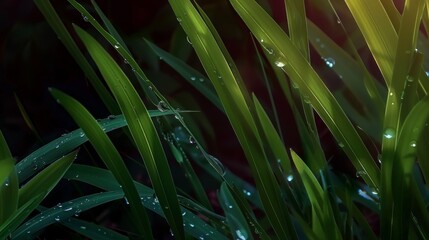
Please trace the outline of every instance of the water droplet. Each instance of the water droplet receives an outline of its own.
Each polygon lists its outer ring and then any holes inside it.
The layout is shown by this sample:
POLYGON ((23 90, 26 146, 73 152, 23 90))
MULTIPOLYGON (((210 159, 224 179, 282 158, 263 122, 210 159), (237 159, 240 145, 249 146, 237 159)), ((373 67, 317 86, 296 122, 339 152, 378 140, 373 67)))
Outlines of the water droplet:
POLYGON ((81 132, 79 135, 81 138, 85 136, 85 133, 81 132))
POLYGON ((327 57, 329 58, 322 58, 325 62, 326 65, 330 68, 334 67, 336 62, 335 61, 333 58, 327 57))
POLYGON ((119 49, 120 47, 119 43, 115 44, 114 47, 115 49, 119 49))
POLYGON ((414 80, 414 78, 408 75, 407 76, 406 78, 408 82, 413 82, 414 80))
POLYGON ((414 140, 413 139, 410 143, 410 145, 413 149, 414 148, 417 146, 417 142, 414 140))
POLYGON ((70 211, 74 208, 71 207, 67 207, 69 208, 64 209, 64 212, 70 211))
POLYGON ((262 39, 260 39, 260 42, 263 43, 265 41, 262 39))
POLYGON ((204 78, 199 78, 200 83, 201 82, 204 82, 204 78))
POLYGON ((228 205, 228 208, 231 209, 234 207, 232 205, 228 205))
POLYGON ((157 197, 155 197, 154 200, 155 203, 159 203, 159 201, 157 197))
POLYGON ((182 214, 182 216, 185 216, 187 212, 185 211, 183 211, 182 214))
POLYGON ((299 89, 299 85, 297 84, 295 83, 297 82, 292 81, 291 84, 292 82, 292 87, 295 89, 299 89))
POLYGON ((338 17, 337 20, 337 24, 341 24, 341 21, 338 17))
POLYGON ((195 81, 196 79, 196 77, 191 77, 190 80, 195 81))
POLYGON ((275 61, 275 65, 280 68, 284 67, 286 64, 283 62, 279 61, 275 61))
POLYGON ((167 109, 168 111, 168 107, 165 102, 161 100, 157 105, 158 110, 162 112, 166 111, 167 109))
POLYGON ((191 144, 195 144, 196 142, 195 138, 192 136, 190 136, 189 139, 189 143, 191 144))
POLYGON ((60 202, 59 204, 58 202, 57 207, 62 208, 62 204, 60 202))
POLYGON ((126 205, 129 205, 129 202, 127 198, 125 196, 124 198, 126 205))
POLYGON ((246 196, 251 196, 251 192, 244 189, 243 192, 246 196))
POLYGON ((381 164, 382 162, 382 155, 380 154, 378 154, 377 157, 378 162, 381 164))
POLYGON ((194 226, 195 228, 195 225, 191 223, 188 225, 193 228, 194 226))
POLYGON ((53 219, 58 222, 60 221, 60 217, 58 216, 57 216, 53 219))
POLYGON ((188 43, 192 45, 192 43, 189 37, 190 36, 186 36, 186 39, 188 43))
POLYGON ((320 38, 316 38, 315 41, 319 43, 320 42, 320 38))
POLYGON ((238 230, 235 231, 236 234, 238 238, 238 240, 244 240, 248 239, 248 236, 246 232, 244 230, 242 233, 242 231, 238 229, 238 230))
POLYGON ((171 236, 174 236, 174 234, 171 228, 170 229, 169 231, 171 236))
POLYGON ((358 178, 364 175, 366 175, 366 172, 364 171, 357 171, 356 174, 357 179, 358 178))
POLYGON ((225 176, 226 172, 225 168, 221 162, 216 158, 213 156, 209 154, 205 154, 206 156, 206 158, 211 166, 217 171, 219 175, 224 176, 225 176))
POLYGON ((395 134, 395 131, 393 129, 389 128, 387 129, 386 129, 383 135, 386 139, 390 139, 394 138, 395 134))
POLYGON ((425 73, 428 78, 429 76, 429 71, 426 71, 425 73))
POLYGON ((345 143, 339 142, 338 144, 340 148, 344 148, 345 145, 343 144, 345 143))
POLYGON ((176 18, 179 23, 183 21, 182 20, 180 17, 178 17, 176 18))
POLYGON ((80 226, 80 229, 85 230, 86 230, 86 227, 84 226, 80 226))
POLYGON ((378 192, 374 191, 370 192, 374 195, 378 195, 378 192))
POLYGON ((88 22, 89 20, 87 16, 83 14, 81 14, 82 17, 85 22, 88 22))

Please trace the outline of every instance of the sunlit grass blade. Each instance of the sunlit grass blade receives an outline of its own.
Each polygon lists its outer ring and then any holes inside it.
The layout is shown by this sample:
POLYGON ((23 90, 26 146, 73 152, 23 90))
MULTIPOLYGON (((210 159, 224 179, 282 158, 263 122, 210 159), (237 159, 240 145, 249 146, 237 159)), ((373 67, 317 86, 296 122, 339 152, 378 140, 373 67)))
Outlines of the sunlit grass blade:
POLYGON ((253 99, 255 106, 255 110, 259 119, 263 131, 264 132, 260 134, 265 137, 265 141, 269 142, 268 147, 273 153, 276 162, 280 164, 283 168, 284 174, 289 175, 292 170, 290 160, 285 147, 279 135, 273 125, 271 121, 264 110, 261 104, 255 95, 253 95, 253 99))
POLYGON ((233 7, 244 21, 255 36, 265 48, 272 48, 277 57, 276 65, 281 68, 288 74, 293 76, 302 92, 320 116, 350 159, 353 164, 358 171, 363 172, 362 177, 369 185, 379 189, 379 170, 362 140, 338 103, 329 91, 323 82, 311 66, 291 42, 289 38, 268 14, 253 0, 231 0, 233 7))
POLYGON ((222 106, 216 93, 208 79, 203 75, 193 68, 187 65, 186 63, 165 51, 158 47, 154 44, 146 40, 146 42, 157 55, 163 59, 163 61, 169 65, 175 70, 185 79, 193 86, 203 95, 215 105, 219 110, 223 111, 222 106))
MULTIPOLYGON (((104 169, 83 165, 73 164, 66 174, 65 178, 72 180, 84 182, 107 191, 112 191, 121 189, 111 172, 104 169)), ((187 233, 196 238, 203 237, 203 238, 220 239, 228 239, 218 231, 206 223, 190 211, 182 207, 182 214, 184 222, 184 228, 187 233)), ((148 209, 165 218, 163 211, 153 190, 150 188, 138 182, 134 182, 145 207, 148 209)))
POLYGON ((252 234, 249 227, 245 217, 241 211, 228 187, 225 182, 221 184, 220 191, 218 195, 219 201, 226 216, 226 221, 230 229, 232 235, 234 239, 253 239, 252 234))
POLYGON ((216 38, 219 38, 213 27, 209 27, 210 23, 204 21, 204 17, 201 16, 191 2, 186 0, 169 2, 180 24, 189 37, 196 52, 205 70, 213 84, 220 99, 224 107, 225 111, 245 153, 255 179, 266 215, 278 237, 284 239, 296 239, 296 234, 290 220, 288 211, 282 207, 284 202, 281 198, 280 190, 262 147, 260 137, 249 106, 249 99, 248 94, 241 84, 240 78, 235 78, 238 74, 228 61, 228 57, 223 54, 225 50, 222 43, 218 43, 216 38))
POLYGON ((74 151, 64 156, 53 163, 40 172, 19 189, 19 196, 18 207, 23 206, 26 202, 30 201, 33 197, 38 195, 42 193, 48 194, 57 184, 62 178, 65 173, 75 159, 78 151, 74 151))
MULTIPOLYGON (((16 166, 20 182, 23 182, 39 170, 66 154, 88 141, 87 137, 84 133, 82 129, 77 129, 69 133, 64 134, 60 137, 44 145, 27 156, 18 162, 16 166)), ((98 121, 106 133, 123 127, 127 125, 127 123, 123 115, 112 115, 104 119, 98 121)), ((170 110, 162 111, 156 110, 148 110, 151 117, 170 115, 175 114, 170 110)))
POLYGON ((123 240, 129 239, 129 238, 108 228, 89 222, 74 218, 75 217, 71 217, 66 220, 61 222, 61 224, 90 239, 123 240))
POLYGON ((155 191, 166 216, 167 221, 171 227, 176 238, 180 239, 184 238, 181 213, 177 199, 177 195, 166 156, 155 128, 146 108, 138 94, 127 77, 115 61, 99 43, 91 36, 79 27, 75 26, 76 31, 100 70, 100 71, 114 95, 128 124, 129 129, 139 151, 143 159, 150 178, 155 191))
POLYGON ((47 193, 41 193, 35 196, 34 196, 22 206, 15 211, 14 215, 13 215, 6 220, 1 226, 0 224, 0 239, 7 239, 7 238, 31 213, 40 203, 43 199, 46 194, 47 193))
POLYGON ((51 93, 66 110, 74 120, 82 129, 102 160, 115 177, 119 184, 123 186, 123 190, 131 209, 133 216, 133 221, 140 235, 146 239, 151 239, 152 237, 151 225, 149 219, 136 190, 131 176, 121 156, 113 144, 94 117, 89 112, 86 108, 73 98, 55 89, 50 89, 51 93))
POLYGON ((122 191, 111 191, 107 192, 98 193, 81 197, 67 202, 61 203, 54 207, 48 209, 38 214, 29 220, 23 225, 17 229, 12 233, 12 238, 16 239, 25 238, 31 236, 36 232, 50 225, 60 221, 66 221, 70 217, 77 213, 76 212, 80 213, 87 210, 103 204, 109 202, 123 198, 124 195, 122 191))
POLYGON ((291 151, 291 155, 295 165, 300 175, 304 185, 310 201, 312 205, 312 227, 316 235, 325 239, 341 239, 341 234, 339 230, 333 214, 332 208, 329 201, 327 192, 324 191, 311 171, 300 158, 295 152, 291 151))
POLYGON ((73 39, 65 26, 50 2, 50 0, 34 0, 34 2, 39 9, 42 13, 47 21, 53 29, 66 48, 81 68, 96 91, 106 107, 112 114, 117 114, 120 112, 117 104, 111 95, 101 81, 94 70, 86 59, 73 39))
POLYGON ((0 225, 13 214, 17 210, 18 204, 18 189, 19 187, 17 175, 15 168, 15 161, 14 161, 6 141, 4 137, 2 132, 0 130, 0 225))

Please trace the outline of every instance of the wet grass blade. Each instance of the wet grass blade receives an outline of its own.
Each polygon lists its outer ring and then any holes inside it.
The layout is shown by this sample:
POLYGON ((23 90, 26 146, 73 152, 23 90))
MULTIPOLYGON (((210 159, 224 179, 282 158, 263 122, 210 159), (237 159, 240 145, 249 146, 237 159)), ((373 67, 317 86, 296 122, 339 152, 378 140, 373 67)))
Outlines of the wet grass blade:
POLYGON ((14 215, 13 215, 6 220, 1 226, 0 224, 0 239, 7 239, 7 238, 31 213, 40 203, 43 199, 46 194, 47 193, 41 193, 38 195, 34 196, 22 206, 15 211, 14 215))
MULTIPOLYGON (((64 134, 60 137, 44 145, 18 162, 16 166, 18 174, 19 180, 21 183, 25 181, 39 170, 66 154, 88 141, 87 137, 84 133, 82 129, 77 129, 69 133, 64 134)), ((123 115, 112 115, 104 119, 98 121, 106 133, 123 127, 127 125, 127 123, 123 115)), ((156 110, 148 110, 151 117, 165 116, 175 114, 170 110, 162 111, 156 110)))
POLYGON ((196 70, 188 65, 186 63, 165 51, 147 40, 145 40, 150 47, 157 55, 163 59, 163 61, 173 68, 175 70, 204 96, 214 104, 219 110, 223 111, 222 106, 216 93, 209 81, 206 77, 196 70))
POLYGON ((19 187, 17 175, 15 168, 15 161, 14 161, 6 141, 1 131, 0 132, 0 225, 5 222, 8 218, 14 214, 17 209, 18 205, 18 189, 19 187))
POLYGON ((123 190, 126 198, 129 203, 130 208, 133 215, 133 221, 141 237, 147 239, 151 239, 152 237, 151 225, 147 214, 141 203, 141 201, 133 183, 132 178, 121 156, 113 144, 94 117, 89 112, 86 108, 73 98, 55 89, 50 89, 51 93, 66 110, 74 120, 82 129, 96 151, 102 160, 115 177, 119 184, 123 186, 123 190))
POLYGON ((260 124, 263 130, 262 137, 264 135, 265 141, 269 142, 268 146, 272 151, 275 158, 275 161, 281 165, 285 174, 288 175, 290 174, 292 170, 290 160, 285 147, 280 137, 271 121, 267 115, 259 101, 255 95, 253 95, 253 99, 255 106, 255 110, 259 118, 260 124))
MULTIPOLYGON (((73 164, 65 176, 68 179, 84 182, 107 191, 121 190, 119 185, 112 174, 108 170, 84 165, 73 164)), ((184 222, 184 228, 187 233, 196 238, 202 237, 205 239, 227 239, 224 235, 206 223, 190 211, 182 207, 182 214, 184 222)), ((144 206, 148 209, 165 218, 163 211, 155 194, 152 189, 138 182, 134 182, 144 206)))
POLYGON ((106 107, 112 114, 116 114, 120 113, 119 107, 111 95, 98 77, 96 73, 84 56, 66 28, 61 19, 56 12, 49 0, 35 0, 34 2, 39 9, 42 13, 49 24, 55 32, 66 48, 72 56, 88 78, 91 84, 94 88, 103 102, 106 107))
POLYGON ((335 219, 332 208, 329 201, 327 192, 324 191, 311 171, 300 158, 295 152, 291 151, 291 155, 295 165, 300 175, 312 206, 312 226, 315 234, 320 237, 324 239, 341 239, 341 234, 335 219))
POLYGON ((263 206, 271 225, 279 238, 286 239, 296 239, 296 234, 291 222, 288 211, 283 208, 283 201, 281 198, 280 189, 268 162, 267 157, 263 150, 261 139, 258 132, 250 109, 248 103, 250 103, 247 91, 243 88, 240 78, 235 78, 238 73, 234 69, 233 65, 228 61, 228 57, 223 54, 224 48, 223 44, 217 42, 218 36, 214 29, 209 27, 210 23, 205 21, 206 18, 202 17, 190 1, 185 0, 169 2, 179 22, 191 41, 194 48, 205 70, 214 86, 232 126, 245 153, 255 179, 257 188, 259 191, 263 206))
POLYGON ((57 184, 62 178, 65 173, 75 159, 78 151, 75 151, 68 154, 51 164, 35 176, 19 189, 19 196, 18 207, 23 206, 26 202, 30 201, 33 197, 43 193, 47 195, 57 184))
POLYGON ((234 8, 264 48, 273 49, 274 53, 277 58, 275 65, 294 77, 299 88, 320 116, 332 133, 357 170, 364 173, 362 177, 369 185, 379 189, 379 170, 362 140, 338 103, 317 74, 311 66, 292 43, 288 37, 272 18, 253 0, 230 0, 234 8))
POLYGON ((226 221, 229 227, 231 232, 234 239, 253 239, 252 234, 249 227, 245 217, 241 211, 237 203, 232 194, 228 188, 227 184, 225 182, 221 184, 220 191, 218 195, 219 201, 226 216, 226 221))
POLYGON ((127 77, 115 61, 99 43, 91 36, 79 27, 75 26, 76 31, 82 40, 114 95, 128 124, 129 129, 139 151, 144 161, 147 170, 155 191, 166 216, 167 221, 171 227, 174 234, 179 240, 184 238, 181 214, 177 198, 175 187, 166 156, 155 128, 146 108, 138 94, 127 77))
POLYGON ((109 202, 123 198, 124 195, 122 191, 112 191, 106 192, 98 193, 81 197, 64 203, 60 203, 56 206, 42 212, 35 216, 29 220, 23 225, 17 229, 12 233, 12 237, 17 239, 24 238, 31 236, 36 232, 52 224, 56 223, 60 221, 64 221, 73 216, 76 212, 80 213, 87 210, 103 204, 109 202))

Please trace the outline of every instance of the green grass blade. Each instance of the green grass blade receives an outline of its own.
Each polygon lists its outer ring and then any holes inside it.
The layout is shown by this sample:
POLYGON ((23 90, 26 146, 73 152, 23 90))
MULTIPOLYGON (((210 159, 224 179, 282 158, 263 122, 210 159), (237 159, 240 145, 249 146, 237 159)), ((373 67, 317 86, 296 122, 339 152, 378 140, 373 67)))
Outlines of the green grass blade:
POLYGON ((15 168, 15 162, 12 156, 6 141, 4 137, 2 132, 0 130, 0 225, 3 223, 11 216, 15 213, 18 207, 18 189, 19 187, 17 175, 15 168))
POLYGON ((76 26, 75 29, 79 36, 82 40, 94 60, 112 92, 118 102, 128 124, 129 129, 139 151, 144 161, 147 170, 155 191, 166 216, 167 221, 170 225, 175 236, 179 239, 183 239, 184 237, 181 214, 177 198, 175 187, 166 157, 155 128, 146 108, 138 94, 125 74, 114 60, 95 39, 83 30, 76 26))
POLYGON ((253 239, 252 234, 249 227, 245 217, 242 212, 233 196, 225 182, 221 184, 219 195, 218 194, 219 201, 226 216, 226 222, 227 222, 231 232, 234 239, 253 239))
POLYGON ((18 205, 19 207, 23 206, 26 202, 30 201, 33 197, 42 193, 48 194, 57 184, 61 179, 76 157, 78 151, 74 151, 57 160, 39 173, 30 180, 23 186, 19 189, 19 198, 18 205))
POLYGON ((45 197, 46 193, 40 193, 32 198, 28 201, 15 212, 13 216, 9 217, 7 221, 0 225, 0 239, 7 239, 14 230, 27 218, 30 214, 40 203, 43 199, 45 197))
POLYGON ((255 95, 253 95, 253 99, 255 106, 255 110, 259 118, 260 124, 264 132, 260 134, 265 137, 265 141, 271 143, 267 145, 272 151, 276 161, 282 166, 285 175, 289 175, 292 170, 290 160, 285 147, 280 137, 268 116, 267 115, 259 101, 255 95))
POLYGON ((173 68, 175 70, 194 87, 203 95, 215 105, 219 110, 223 111, 222 106, 216 93, 212 86, 206 77, 193 68, 187 65, 186 63, 165 51, 147 40, 145 40, 150 47, 157 55, 163 59, 163 61, 173 68))
MULTIPOLYGON (((23 182, 39 170, 66 154, 88 141, 87 137, 84 133, 82 129, 77 129, 69 133, 64 134, 60 137, 44 145, 18 162, 16 166, 20 182, 23 182)), ((99 122, 105 132, 109 132, 123 127, 127 125, 125 118, 121 115, 112 115, 104 119, 100 120, 99 122)), ((153 110, 149 110, 150 117, 157 117, 175 114, 170 110, 165 111, 153 110)))
POLYGON ((29 220, 23 225, 17 229, 12 233, 12 238, 16 239, 25 238, 31 236, 36 232, 50 225, 60 221, 64 221, 73 216, 76 212, 80 213, 87 210, 103 204, 109 202, 123 198, 124 195, 122 191, 112 191, 106 192, 98 193, 81 197, 67 202, 58 204, 58 205, 40 213, 29 220))
POLYGON ((96 151, 102 160, 115 177, 119 184, 123 186, 123 190, 126 198, 129 203, 131 211, 133 215, 133 221, 140 235, 146 239, 152 239, 152 234, 150 222, 146 212, 141 203, 141 201, 133 183, 132 178, 121 156, 113 144, 94 117, 90 114, 86 108, 73 98, 55 89, 50 89, 51 93, 66 110, 74 120, 82 129, 96 151))
POLYGON ((291 42, 288 37, 269 15, 253 0, 231 0, 233 7, 244 21, 255 36, 265 48, 272 48, 277 57, 276 65, 281 68, 287 73, 292 75, 297 82, 296 83, 330 130, 336 139, 350 159, 357 170, 364 173, 362 177, 369 185, 379 189, 379 170, 363 142, 339 105, 315 71, 291 42))
POLYGON ((398 36, 392 23, 381 2, 368 0, 362 1, 356 1, 346 0, 346 3, 350 10, 362 33, 375 60, 380 70, 387 85, 390 86, 393 74, 395 55, 396 47, 398 39, 398 36))
POLYGON ((40 142, 41 140, 41 138, 37 131, 26 110, 18 96, 14 93, 15 100, 17 104, 19 110, 26 124, 33 133, 38 139, 40 142))
POLYGON ((90 239, 121 240, 125 240, 129 239, 129 238, 125 236, 107 228, 93 223, 71 217, 66 220, 61 222, 61 224, 74 231, 90 239))
MULTIPOLYGON (((65 176, 68 179, 85 182, 99 188, 109 191, 120 190, 121 188, 110 172, 104 169, 83 165, 73 164, 65 176)), ((196 238, 202 237, 206 239, 228 239, 215 229, 206 223, 190 211, 182 207, 182 214, 184 221, 184 228, 187 233, 196 238)), ((165 218, 163 211, 152 189, 138 182, 134 182, 145 207, 148 209, 165 218)))
POLYGON ((94 88, 103 102, 107 109, 113 114, 117 114, 120 112, 117 104, 111 95, 98 77, 96 73, 84 56, 66 28, 50 2, 50 0, 34 0, 36 5, 42 13, 47 21, 53 29, 66 48, 72 56, 88 78, 91 84, 94 88))
POLYGON ((194 7, 190 1, 183 0, 169 2, 179 22, 189 37, 196 52, 205 70, 213 84, 243 149, 251 167, 262 202, 268 218, 274 230, 279 237, 283 239, 296 239, 296 234, 290 220, 288 212, 283 207, 283 201, 281 198, 279 186, 270 167, 266 156, 261 145, 261 138, 258 132, 251 112, 249 108, 247 93, 242 86, 240 80, 236 78, 237 73, 228 61, 228 57, 223 54, 223 44, 217 42, 216 39, 217 34, 210 32, 215 30, 210 28, 209 25, 194 7))
POLYGON ((341 234, 335 219, 332 208, 330 204, 327 192, 324 191, 311 171, 295 152, 291 151, 291 155, 295 165, 300 175, 304 185, 310 201, 312 205, 312 226, 315 234, 325 239, 341 239, 341 234))

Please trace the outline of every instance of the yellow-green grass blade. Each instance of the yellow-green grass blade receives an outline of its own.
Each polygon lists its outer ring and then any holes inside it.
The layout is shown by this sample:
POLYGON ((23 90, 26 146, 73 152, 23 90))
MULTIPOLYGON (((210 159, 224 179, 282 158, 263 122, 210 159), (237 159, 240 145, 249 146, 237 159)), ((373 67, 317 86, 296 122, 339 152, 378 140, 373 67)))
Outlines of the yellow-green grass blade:
POLYGON ((47 21, 53 29, 66 48, 81 68, 87 77, 108 110, 113 114, 117 114, 120 112, 117 104, 111 95, 101 81, 94 70, 86 59, 73 39, 65 26, 50 2, 50 0, 34 0, 36 5, 45 17, 47 21))
POLYGON ((45 193, 44 198, 53 189, 62 178, 65 173, 73 162, 77 155, 77 150, 64 156, 51 164, 31 179, 24 185, 19 189, 19 196, 18 207, 22 206, 33 198, 33 197, 42 193, 45 193))
MULTIPOLYGON (((406 1, 406 6, 402 16, 397 45, 395 59, 391 82, 388 88, 388 94, 383 125, 384 131, 384 136, 382 142, 382 187, 381 198, 385 200, 382 201, 381 226, 383 237, 389 238, 395 236, 403 237, 402 233, 408 233, 408 225, 400 225, 407 228, 407 229, 399 228, 393 225, 393 222, 399 220, 393 217, 397 210, 401 211, 401 200, 394 197, 395 195, 394 190, 398 187, 393 184, 394 179, 398 178, 402 179, 402 173, 398 176, 394 175, 395 169, 395 158, 399 157, 396 150, 398 141, 398 134, 401 128, 401 111, 407 111, 406 109, 402 110, 402 101, 401 97, 408 80, 411 81, 415 78, 408 75, 409 73, 415 52, 419 26, 423 11, 424 5, 423 0, 417 1, 406 1), (404 232, 393 232, 404 230, 404 232), (394 200, 399 201, 397 204, 394 200)), ((418 65, 415 69, 420 69, 418 65)))
POLYGON ((14 93, 15 100, 17 104, 19 110, 25 122, 29 128, 38 139, 39 140, 41 140, 41 138, 37 131, 26 110, 18 96, 14 93))
POLYGON ((252 95, 255 106, 255 110, 259 119, 262 129, 261 136, 263 136, 266 142, 269 142, 268 147, 272 152, 276 162, 280 164, 284 172, 284 174, 288 175, 292 172, 290 160, 285 147, 280 137, 268 116, 264 110, 261 104, 255 95, 252 95))
POLYGON ((291 151, 292 159, 300 175, 302 180, 309 199, 311 203, 312 207, 312 227, 316 235, 324 239, 341 239, 341 234, 335 219, 333 212, 332 207, 329 200, 327 192, 324 191, 311 171, 298 155, 293 151, 291 151))
MULTIPOLYGON (((18 174, 19 180, 21 183, 27 180, 31 176, 44 167, 88 141, 88 139, 82 129, 78 129, 62 135, 58 138, 44 145, 18 162, 16 166, 18 174)), ((125 126, 127 125, 125 118, 121 115, 111 115, 104 119, 98 121, 106 133, 125 126)), ((170 110, 162 112, 158 110, 150 110, 149 113, 151 117, 156 117, 175 114, 170 110)))
POLYGON ((203 75, 193 68, 186 64, 186 63, 165 51, 147 40, 145 40, 150 47, 158 56, 162 58, 165 63, 166 63, 175 70, 194 87, 220 110, 223 111, 223 109, 219 99, 209 80, 203 75))
MULTIPOLYGON (((155 105, 157 105, 159 101, 158 98, 161 98, 168 106, 168 103, 156 89, 154 85, 150 81, 138 64, 127 49, 127 48, 120 43, 120 40, 116 39, 112 34, 105 30, 97 20, 80 4, 74 0, 68 0, 69 3, 84 16, 85 20, 89 22, 111 45, 121 56, 124 60, 130 67, 134 73, 137 77, 138 81, 145 93, 149 100, 155 105)), ((103 21, 109 21, 106 17, 103 21)), ((114 28, 113 27, 110 23, 110 27, 114 28)))
POLYGON ((413 176, 412 175, 412 170, 416 155, 416 148, 419 143, 418 140, 429 117, 429 96, 426 96, 413 108, 405 120, 399 136, 398 143, 392 170, 392 180, 393 204, 392 208, 393 212, 390 224, 391 231, 392 236, 402 238, 407 236, 411 218, 411 206, 409 203, 413 201, 412 191, 410 191, 410 187, 413 176))
POLYGON ((220 190, 218 195, 219 201, 224 212, 226 217, 226 221, 230 229, 232 235, 234 239, 253 239, 252 232, 251 232, 245 217, 225 182, 221 184, 220 190))
POLYGON ((91 36, 79 27, 75 26, 76 31, 83 42, 115 97, 126 120, 133 139, 143 159, 150 178, 155 191, 166 216, 167 221, 171 227, 176 238, 183 239, 184 237, 181 214, 177 198, 175 187, 165 153, 153 123, 145 106, 135 89, 125 74, 115 61, 99 43, 91 36))
MULTIPOLYGON (((103 169, 85 165, 73 164, 66 174, 65 178, 72 180, 84 182, 104 190, 109 191, 120 190, 121 188, 110 171, 103 169)), ((206 239, 227 239, 225 236, 211 226, 206 223, 192 212, 182 207, 182 214, 184 221, 184 227, 186 232, 190 235, 196 238, 203 237, 206 239)), ((138 182, 134 182, 145 207, 164 218, 165 216, 161 207, 152 189, 138 182)))
POLYGON ((123 190, 126 198, 129 203, 130 208, 133 215, 133 221, 141 237, 147 239, 151 239, 152 237, 151 225, 147 214, 143 206, 133 183, 132 177, 127 168, 121 156, 100 125, 84 106, 73 98, 55 89, 50 89, 50 92, 71 116, 78 126, 80 126, 94 148, 102 160, 115 177, 119 184, 123 186, 123 190))
POLYGON ((7 239, 8 236, 23 222, 40 203, 43 199, 45 197, 46 193, 41 193, 35 196, 34 196, 16 211, 15 211, 14 215, 8 218, 7 221, 0 225, 0 239, 7 239))
POLYGON ((369 152, 346 115, 320 78, 311 66, 294 46, 288 37, 268 14, 253 0, 230 0, 233 6, 255 36, 268 48, 272 48, 277 57, 275 64, 283 69, 287 74, 292 75, 297 82, 295 82, 306 96, 314 108, 328 127, 334 136, 350 159, 357 170, 366 173, 361 176, 369 185, 379 189, 379 170, 372 158, 369 152))
POLYGON ((387 86, 390 86, 393 74, 394 65, 397 42, 398 42, 398 36, 394 27, 389 17, 380 1, 365 0, 361 1, 346 0, 346 3, 352 14, 359 28, 362 33, 373 56, 382 74, 387 86))
MULTIPOLYGON (((354 96, 361 101, 362 108, 367 114, 380 115, 380 111, 384 108, 384 101, 379 93, 379 89, 383 88, 376 79, 371 76, 363 65, 356 61, 343 49, 330 38, 316 25, 312 21, 308 20, 309 35, 310 42, 325 62, 327 66, 335 71, 347 88, 351 89, 354 96), (371 82, 376 85, 375 89, 369 89, 365 83, 366 81, 371 82)), ((372 116, 376 118, 380 116, 372 116)))
POLYGON ((2 132, 0 130, 0 225, 5 222, 8 218, 14 214, 18 207, 18 189, 19 187, 17 175, 15 168, 15 161, 14 161, 6 141, 4 137, 2 132))
POLYGON ((211 33, 209 28, 190 1, 184 0, 179 1, 170 1, 170 4, 179 22, 189 37, 196 52, 205 70, 213 84, 229 119, 248 160, 250 166, 268 219, 278 237, 284 239, 295 239, 296 235, 291 223, 287 210, 283 206, 283 201, 281 198, 279 186, 269 165, 268 161, 261 144, 261 138, 259 134, 247 101, 246 93, 242 93, 243 89, 235 77, 239 72, 234 73, 222 52, 222 47, 218 45, 216 39, 211 33))
POLYGON ((30 219, 23 225, 16 229, 12 234, 12 239, 19 239, 28 238, 42 229, 50 225, 61 221, 65 221, 76 213, 77 209, 79 209, 79 213, 103 204, 109 202, 123 198, 124 194, 120 189, 116 191, 112 191, 93 194, 80 197, 67 202, 61 203, 38 214, 30 219))

